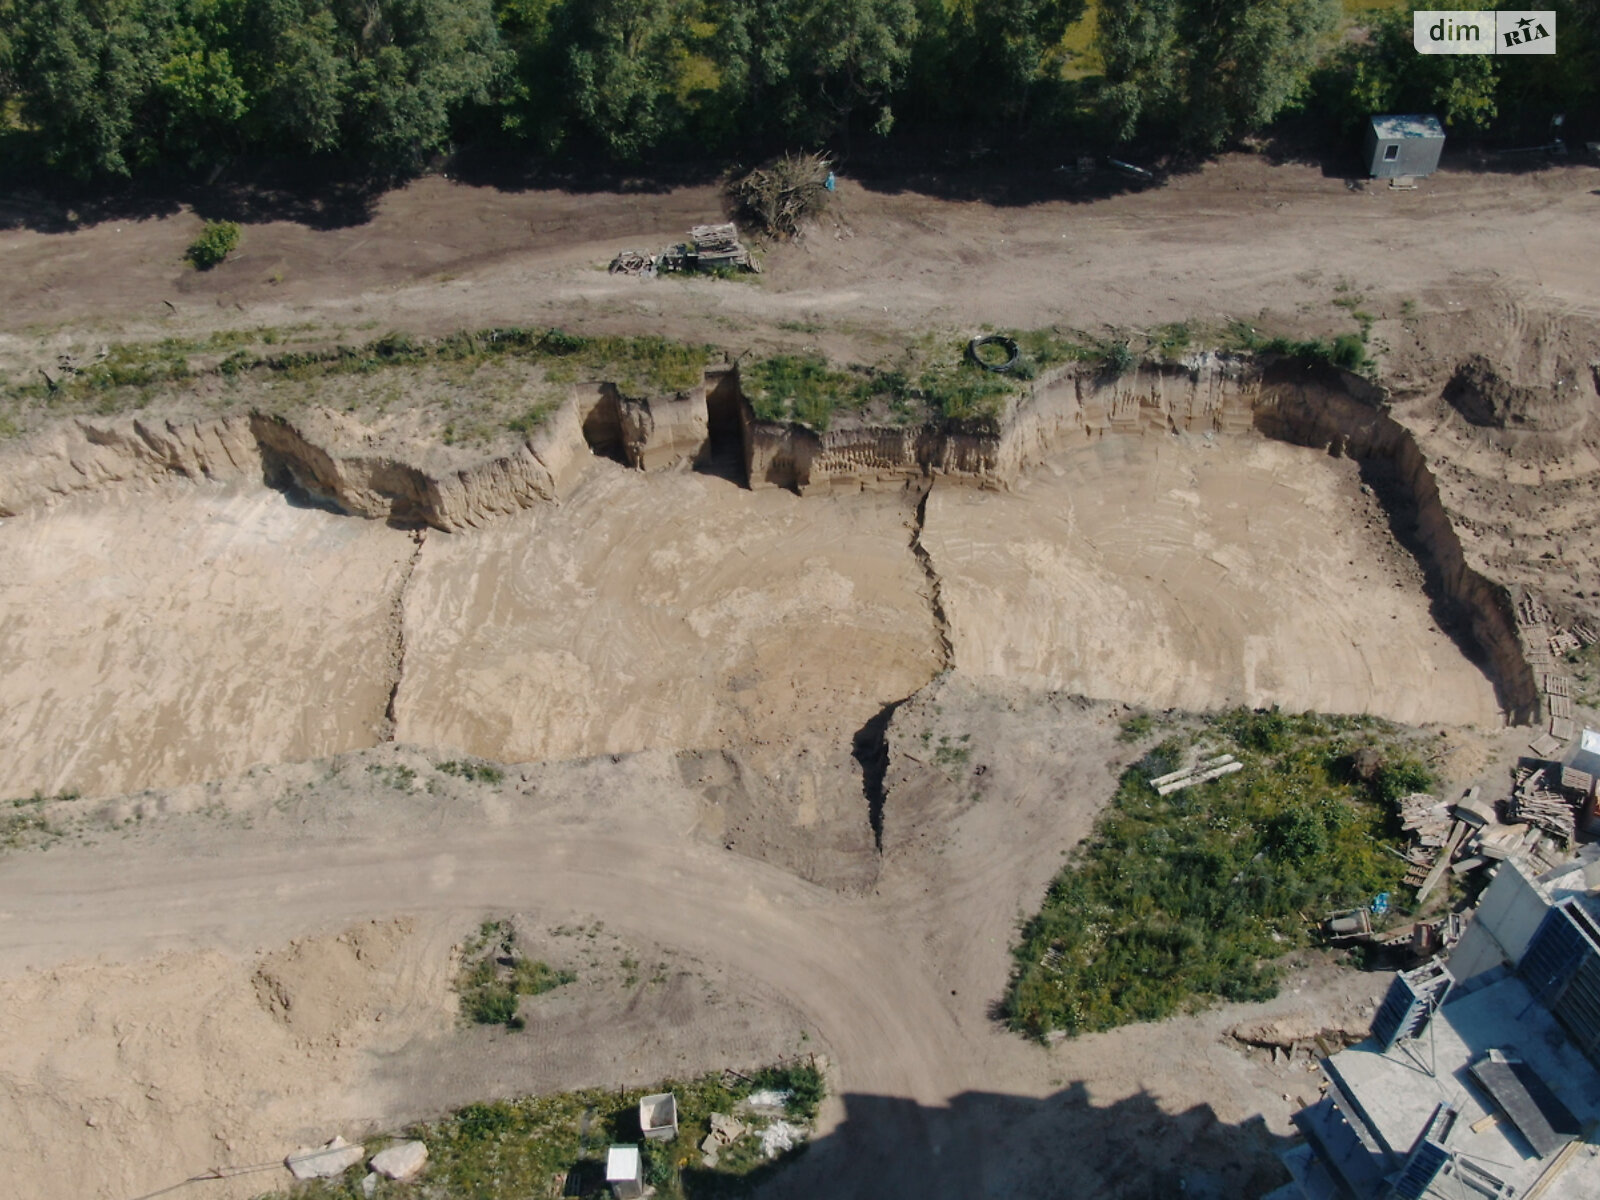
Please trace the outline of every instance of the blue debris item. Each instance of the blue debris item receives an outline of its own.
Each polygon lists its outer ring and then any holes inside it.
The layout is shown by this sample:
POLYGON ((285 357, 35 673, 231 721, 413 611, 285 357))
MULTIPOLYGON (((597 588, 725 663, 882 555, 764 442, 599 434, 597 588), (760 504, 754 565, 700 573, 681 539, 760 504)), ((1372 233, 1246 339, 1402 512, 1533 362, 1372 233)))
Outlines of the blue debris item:
POLYGON ((1370 910, 1373 915, 1382 915, 1388 912, 1390 894, 1387 892, 1376 895, 1370 904, 1370 910))
POLYGON ((834 172, 830 171, 824 183, 825 188, 830 191, 836 191, 836 178, 834 172))

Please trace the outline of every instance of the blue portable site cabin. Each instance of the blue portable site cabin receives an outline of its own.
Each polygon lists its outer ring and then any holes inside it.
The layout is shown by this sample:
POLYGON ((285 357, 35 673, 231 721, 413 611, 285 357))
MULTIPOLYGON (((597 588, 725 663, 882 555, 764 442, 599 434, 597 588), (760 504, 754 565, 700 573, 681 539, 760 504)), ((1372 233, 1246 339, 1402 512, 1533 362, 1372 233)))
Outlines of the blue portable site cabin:
POLYGON ((1428 176, 1438 168, 1446 135, 1437 117, 1430 115, 1376 115, 1371 118, 1366 140, 1365 155, 1371 177, 1387 179, 1428 176))

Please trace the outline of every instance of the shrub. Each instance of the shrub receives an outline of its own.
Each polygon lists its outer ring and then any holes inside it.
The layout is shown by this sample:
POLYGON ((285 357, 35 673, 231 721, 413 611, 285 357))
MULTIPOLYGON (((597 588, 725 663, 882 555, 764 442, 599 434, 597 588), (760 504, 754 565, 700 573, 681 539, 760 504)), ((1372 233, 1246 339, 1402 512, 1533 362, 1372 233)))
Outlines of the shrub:
POLYGON ((1355 371, 1366 365, 1367 359, 1365 344, 1358 334, 1341 334, 1335 340, 1329 354, 1330 361, 1335 365, 1348 370, 1355 371))
POLYGON ((1101 358, 1103 368, 1109 373, 1120 376, 1132 369, 1136 361, 1134 354, 1127 340, 1117 340, 1103 347, 1101 358))
POLYGON ((186 251, 186 256, 197 269, 207 270, 222 262, 238 245, 241 232, 239 226, 232 221, 206 222, 201 233, 186 251))
POLYGON ((466 942, 462 950, 463 966, 456 983, 462 1015, 474 1024, 502 1024, 520 1030, 524 1024, 518 1013, 520 997, 538 995, 575 980, 574 972, 554 969, 543 962, 528 959, 517 949, 514 929, 507 920, 483 922, 477 935, 466 942))

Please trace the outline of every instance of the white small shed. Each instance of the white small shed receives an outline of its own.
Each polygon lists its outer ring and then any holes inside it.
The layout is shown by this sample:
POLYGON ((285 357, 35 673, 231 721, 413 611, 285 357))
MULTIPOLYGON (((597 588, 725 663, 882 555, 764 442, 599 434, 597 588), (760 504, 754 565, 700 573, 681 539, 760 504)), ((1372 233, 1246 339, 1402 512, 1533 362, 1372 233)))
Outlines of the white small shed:
POLYGON ((635 1145, 612 1145, 608 1150, 606 1166, 606 1182, 615 1200, 633 1200, 644 1195, 643 1166, 639 1147, 635 1145))

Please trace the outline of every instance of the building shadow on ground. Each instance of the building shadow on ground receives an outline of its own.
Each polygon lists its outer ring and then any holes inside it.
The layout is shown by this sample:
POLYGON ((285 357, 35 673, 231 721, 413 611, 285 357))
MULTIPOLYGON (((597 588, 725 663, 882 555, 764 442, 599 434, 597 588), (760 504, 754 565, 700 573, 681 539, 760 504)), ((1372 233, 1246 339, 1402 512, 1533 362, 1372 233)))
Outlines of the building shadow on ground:
MULTIPOLYGON (((1094 1198, 1098 1200, 1251 1200, 1289 1181, 1277 1156, 1293 1139, 1271 1134, 1259 1115, 1233 1125, 1222 1122, 1207 1103, 1169 1114, 1145 1091, 1107 1105, 1096 1105, 1081 1082, 1041 1099, 988 1092, 962 1092, 946 1106, 930 1107, 905 1099, 857 1093, 843 1094, 844 1119, 834 1130, 801 1151, 762 1170, 755 1194, 765 1200, 945 1200, 1013 1196, 1094 1198)), ((685 1173, 693 1195, 694 1176, 685 1173)))

